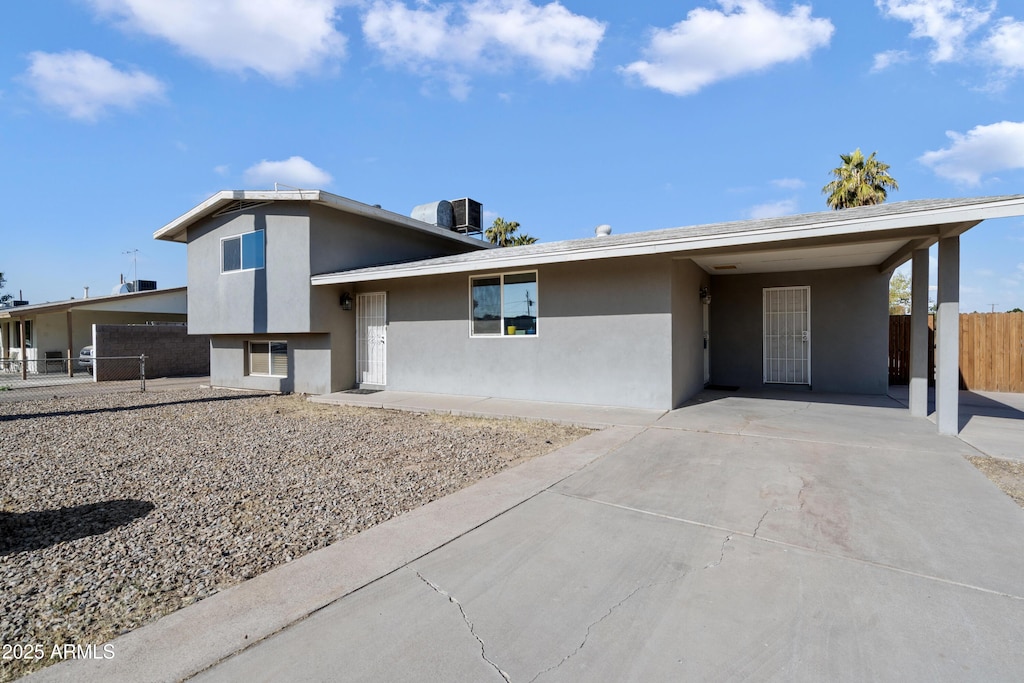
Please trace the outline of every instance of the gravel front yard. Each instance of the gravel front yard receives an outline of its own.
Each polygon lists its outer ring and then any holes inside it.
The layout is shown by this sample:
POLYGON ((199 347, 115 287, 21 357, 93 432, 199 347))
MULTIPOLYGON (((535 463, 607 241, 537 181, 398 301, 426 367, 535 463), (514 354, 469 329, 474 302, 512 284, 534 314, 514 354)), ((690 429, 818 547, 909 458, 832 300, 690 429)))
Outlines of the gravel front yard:
POLYGON ((988 457, 969 457, 969 461, 1020 506, 1024 509, 1024 462, 988 457))
POLYGON ((293 396, 259 396, 193 388, 177 392, 78 397, 39 402, 0 404, 0 458, 5 476, 0 498, 0 644, 42 647, 43 659, 0 661, 0 680, 10 680, 47 664, 54 644, 103 645, 114 637, 218 591, 468 485, 523 460, 554 450, 587 434, 587 430, 535 422, 485 420, 317 405, 293 396))

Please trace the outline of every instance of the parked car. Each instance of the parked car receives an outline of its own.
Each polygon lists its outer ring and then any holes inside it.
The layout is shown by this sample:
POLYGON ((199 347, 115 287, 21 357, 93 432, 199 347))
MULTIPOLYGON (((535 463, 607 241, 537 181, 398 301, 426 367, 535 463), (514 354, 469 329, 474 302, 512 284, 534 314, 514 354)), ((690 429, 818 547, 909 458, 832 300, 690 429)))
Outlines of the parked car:
POLYGON ((93 345, 89 345, 81 349, 79 357, 79 365, 87 370, 91 375, 93 372, 94 350, 93 345))

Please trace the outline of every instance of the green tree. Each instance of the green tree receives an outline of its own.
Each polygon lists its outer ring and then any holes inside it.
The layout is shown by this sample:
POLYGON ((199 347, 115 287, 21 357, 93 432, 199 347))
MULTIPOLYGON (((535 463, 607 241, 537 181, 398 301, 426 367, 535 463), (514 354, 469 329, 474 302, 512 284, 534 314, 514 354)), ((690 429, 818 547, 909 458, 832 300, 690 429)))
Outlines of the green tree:
POLYGON ((1 271, 0 273, 0 305, 3 305, 9 302, 13 297, 12 295, 8 294, 3 294, 2 291, 6 282, 4 275, 1 271))
POLYGON ((1012 309, 1007 313, 1020 313, 1024 312, 1020 307, 1016 307, 1012 309))
POLYGON ((837 210, 852 207, 879 204, 885 201, 889 190, 898 190, 898 182, 888 173, 890 166, 876 159, 876 151, 866 158, 859 148, 849 154, 839 156, 844 163, 830 172, 835 178, 822 188, 822 193, 827 195, 827 203, 830 208, 837 210))
POLYGON ((897 271, 892 277, 889 284, 889 313, 892 315, 904 315, 909 314, 912 300, 911 289, 911 277, 897 271))
POLYGON ((520 223, 513 221, 506 221, 501 217, 496 217, 491 227, 485 230, 485 237, 492 243, 501 247, 529 245, 537 242, 537 238, 523 233, 518 233, 520 223))

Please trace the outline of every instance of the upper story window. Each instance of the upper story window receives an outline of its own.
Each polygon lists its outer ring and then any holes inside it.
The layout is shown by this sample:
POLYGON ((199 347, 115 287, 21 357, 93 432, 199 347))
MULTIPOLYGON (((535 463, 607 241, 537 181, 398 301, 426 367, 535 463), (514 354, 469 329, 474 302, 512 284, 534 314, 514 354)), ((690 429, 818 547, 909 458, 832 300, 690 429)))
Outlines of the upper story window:
POLYGON ((531 271, 470 278, 472 331, 472 336, 516 336, 537 334, 538 298, 537 271, 531 271))
POLYGON ((221 239, 222 261, 222 273, 247 270, 263 269, 265 261, 265 253, 264 230, 259 230, 252 232, 221 239))

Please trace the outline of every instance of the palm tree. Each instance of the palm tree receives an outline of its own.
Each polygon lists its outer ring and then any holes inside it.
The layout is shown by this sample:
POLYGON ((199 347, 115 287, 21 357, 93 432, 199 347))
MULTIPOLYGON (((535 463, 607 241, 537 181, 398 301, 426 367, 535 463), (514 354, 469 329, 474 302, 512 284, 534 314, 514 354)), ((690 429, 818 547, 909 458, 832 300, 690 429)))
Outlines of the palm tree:
POLYGON ((519 246, 536 243, 538 239, 526 234, 517 234, 520 224, 514 221, 506 221, 501 217, 497 217, 491 226, 485 230, 485 237, 492 243, 501 247, 514 246, 519 246))
MULTIPOLYGON (((5 304, 13 298, 13 296, 9 294, 0 294, 0 305, 5 304)), ((0 290, 2 290, 6 282, 4 275, 1 271, 0 273, 0 290)))
POLYGON ((826 202, 834 210, 852 207, 879 204, 886 200, 888 190, 898 190, 898 183, 888 172, 890 166, 876 159, 876 151, 866 158, 859 148, 847 155, 840 154, 843 164, 830 172, 835 178, 822 189, 822 193, 828 195, 826 202))

